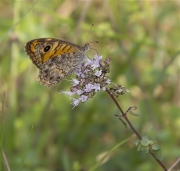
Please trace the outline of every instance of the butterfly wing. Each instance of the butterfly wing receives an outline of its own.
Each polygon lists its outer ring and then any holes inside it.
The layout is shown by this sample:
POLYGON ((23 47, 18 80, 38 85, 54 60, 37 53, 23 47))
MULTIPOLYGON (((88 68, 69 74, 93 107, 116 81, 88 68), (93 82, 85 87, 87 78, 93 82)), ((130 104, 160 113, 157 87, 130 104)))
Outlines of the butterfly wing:
POLYGON ((57 39, 51 38, 38 38, 40 39, 35 39, 30 41, 26 43, 25 48, 26 53, 30 56, 30 58, 37 67, 40 68, 41 65, 50 59, 62 54, 68 53, 72 53, 81 52, 81 47, 72 43, 57 39))
POLYGON ((77 67, 81 62, 81 61, 83 61, 78 59, 82 59, 82 54, 76 54, 75 56, 71 57, 72 53, 66 53, 68 54, 57 55, 59 56, 50 59, 41 66, 40 69, 38 79, 41 84, 49 87, 57 84, 58 83, 63 79, 69 75, 70 75, 75 72, 75 71, 77 67))
POLYGON ((36 66, 40 69, 38 78, 40 83, 43 85, 47 86, 51 86, 55 85, 61 81, 61 80, 67 76, 72 74, 85 57, 85 54, 88 49, 89 51, 89 45, 88 43, 83 46, 83 47, 76 45, 72 43, 57 39, 51 38, 42 38, 38 39, 35 39, 30 41, 25 45, 25 49, 26 53, 30 56, 30 58, 36 66))

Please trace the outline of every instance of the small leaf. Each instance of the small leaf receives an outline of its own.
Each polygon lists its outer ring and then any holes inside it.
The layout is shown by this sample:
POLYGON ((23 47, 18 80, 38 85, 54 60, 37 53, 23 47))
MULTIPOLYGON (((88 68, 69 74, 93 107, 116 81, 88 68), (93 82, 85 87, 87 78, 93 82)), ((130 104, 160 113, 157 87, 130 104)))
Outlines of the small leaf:
POLYGON ((135 106, 131 106, 131 110, 136 110, 138 108, 135 106))
POLYGON ((149 146, 145 146, 147 147, 140 145, 139 144, 138 151, 139 153, 145 155, 149 153, 149 146))
POLYGON ((127 111, 124 113, 127 114, 128 113, 134 116, 138 116, 140 115, 131 111, 138 109, 137 108, 136 106, 132 106, 130 107, 129 107, 127 111))
POLYGON ((160 150, 156 150, 158 151, 154 151, 154 153, 157 159, 161 160, 161 162, 163 158, 162 153, 162 151, 160 150))
POLYGON ((140 114, 132 112, 131 110, 130 112, 127 112, 130 114, 134 116, 139 116, 140 114))
POLYGON ((140 142, 142 146, 148 146, 149 144, 149 140, 147 139, 142 139, 140 142))
POLYGON ((155 150, 160 150, 160 148, 158 144, 157 143, 153 143, 155 144, 152 144, 152 149, 155 150))

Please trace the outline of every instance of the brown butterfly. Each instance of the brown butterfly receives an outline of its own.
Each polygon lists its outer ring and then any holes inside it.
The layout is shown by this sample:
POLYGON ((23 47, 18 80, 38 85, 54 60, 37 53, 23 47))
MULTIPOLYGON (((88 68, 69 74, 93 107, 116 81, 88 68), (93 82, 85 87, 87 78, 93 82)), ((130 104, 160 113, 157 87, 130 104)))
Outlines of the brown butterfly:
POLYGON ((81 46, 68 42, 61 40, 53 38, 38 38, 40 39, 35 39, 30 41, 26 43, 25 48, 26 53, 27 53, 32 61, 39 69, 39 74, 38 79, 41 84, 47 86, 53 86, 59 83, 61 80, 75 72, 79 64, 82 62, 86 55, 86 53, 90 48, 88 43, 81 47, 81 46))

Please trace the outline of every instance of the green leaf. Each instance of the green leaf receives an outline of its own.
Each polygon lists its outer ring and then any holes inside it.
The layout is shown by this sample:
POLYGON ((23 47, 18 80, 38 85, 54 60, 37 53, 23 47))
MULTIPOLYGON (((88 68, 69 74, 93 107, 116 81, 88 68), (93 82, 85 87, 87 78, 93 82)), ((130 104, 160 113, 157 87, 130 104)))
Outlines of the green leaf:
POLYGON ((145 155, 149 153, 149 146, 145 146, 147 147, 141 145, 141 143, 138 147, 138 152, 141 154, 145 155))
POLYGON ((148 146, 149 144, 149 140, 144 138, 144 140, 143 138, 140 142, 142 146, 148 146))
POLYGON ((155 150, 160 150, 160 148, 158 144, 157 143, 153 143, 155 144, 152 144, 152 149, 155 150))
POLYGON ((156 151, 154 151, 154 153, 157 159, 158 159, 162 161, 163 157, 162 155, 162 151, 160 150, 156 151))
POLYGON ((139 116, 140 114, 132 112, 131 110, 130 112, 127 112, 130 114, 134 116, 139 116))

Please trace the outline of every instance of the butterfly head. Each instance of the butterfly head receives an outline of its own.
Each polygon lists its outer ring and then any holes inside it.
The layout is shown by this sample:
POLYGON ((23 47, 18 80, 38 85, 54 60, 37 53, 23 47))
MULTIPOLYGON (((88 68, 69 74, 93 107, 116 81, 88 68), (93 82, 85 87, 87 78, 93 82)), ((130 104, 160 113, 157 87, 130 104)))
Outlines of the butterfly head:
POLYGON ((82 50, 86 52, 87 51, 91 48, 90 47, 89 43, 86 43, 82 48, 82 50))

